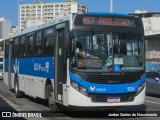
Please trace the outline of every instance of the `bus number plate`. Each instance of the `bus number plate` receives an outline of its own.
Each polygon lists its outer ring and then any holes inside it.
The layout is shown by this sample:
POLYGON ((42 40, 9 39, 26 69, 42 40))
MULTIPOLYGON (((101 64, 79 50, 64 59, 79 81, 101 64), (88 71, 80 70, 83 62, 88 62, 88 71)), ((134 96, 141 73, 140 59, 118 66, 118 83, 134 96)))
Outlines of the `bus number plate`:
POLYGON ((113 103, 118 102, 120 102, 120 98, 118 97, 108 97, 107 100, 107 102, 113 103))

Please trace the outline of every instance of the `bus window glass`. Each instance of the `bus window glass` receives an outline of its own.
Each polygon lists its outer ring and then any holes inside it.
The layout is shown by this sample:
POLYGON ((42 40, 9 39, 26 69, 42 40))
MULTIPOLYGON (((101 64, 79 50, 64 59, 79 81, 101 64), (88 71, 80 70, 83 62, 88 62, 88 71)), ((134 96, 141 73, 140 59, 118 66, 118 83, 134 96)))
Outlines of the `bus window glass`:
POLYGON ((24 35, 22 38, 21 36, 20 49, 20 56, 23 57, 26 55, 26 37, 24 35))
POLYGON ((9 54, 9 40, 6 40, 5 43, 5 57, 8 58, 9 54))
POLYGON ((14 44, 13 49, 14 47, 13 52, 13 57, 18 57, 19 55, 19 38, 15 38, 17 39, 14 39, 14 44))
POLYGON ((35 43, 36 47, 36 56, 41 56, 42 54, 42 32, 38 32, 36 35, 36 39, 35 43))
POLYGON ((93 32, 86 31, 86 32, 85 32, 78 31, 74 32, 74 50, 75 54, 73 54, 73 58, 77 57, 75 58, 77 59, 72 59, 75 61, 72 61, 72 66, 80 70, 92 71, 94 70, 113 71, 116 65, 118 65, 121 69, 121 71, 128 71, 143 70, 144 68, 144 64, 142 64, 144 60, 142 54, 142 46, 143 44, 142 39, 140 34, 132 33, 131 34, 127 33, 120 33, 112 32, 114 33, 106 32, 97 32, 93 34, 93 32))
POLYGON ((35 36, 31 35, 29 36, 28 37, 28 54, 29 56, 33 56, 35 52, 34 49, 34 37, 35 36))
POLYGON ((55 41, 54 29, 52 28, 48 28, 50 29, 45 30, 45 39, 44 37, 45 43, 45 55, 49 56, 54 54, 54 39, 55 41))

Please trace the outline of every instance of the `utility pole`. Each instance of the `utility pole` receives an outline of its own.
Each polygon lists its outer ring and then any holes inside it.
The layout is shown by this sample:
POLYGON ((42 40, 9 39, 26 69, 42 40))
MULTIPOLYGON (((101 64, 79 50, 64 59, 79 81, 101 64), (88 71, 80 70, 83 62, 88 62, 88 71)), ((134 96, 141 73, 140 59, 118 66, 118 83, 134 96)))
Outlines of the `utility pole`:
POLYGON ((20 31, 21 29, 21 28, 20 24, 21 26, 20 21, 21 23, 20 19, 20 15, 21 17, 20 12, 21 14, 20 9, 20 5, 22 2, 22 0, 18 0, 18 27, 20 31))
POLYGON ((113 0, 110 0, 110 11, 112 14, 113 10, 113 0))

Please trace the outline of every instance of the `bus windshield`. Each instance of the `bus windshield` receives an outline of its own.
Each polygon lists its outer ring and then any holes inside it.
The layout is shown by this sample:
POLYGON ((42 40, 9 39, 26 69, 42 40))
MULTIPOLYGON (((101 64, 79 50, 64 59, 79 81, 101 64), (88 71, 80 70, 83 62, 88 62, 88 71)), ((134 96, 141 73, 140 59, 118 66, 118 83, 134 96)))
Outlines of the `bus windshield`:
POLYGON ((71 65, 73 69, 83 71, 91 72, 96 71, 104 71, 106 72, 115 71, 119 72, 124 71, 131 71, 129 72, 135 71, 139 71, 144 70, 144 55, 143 38, 141 34, 134 33, 130 32, 110 32, 96 31, 92 29, 91 31, 77 31, 73 32, 74 36, 72 40, 72 50, 71 65))

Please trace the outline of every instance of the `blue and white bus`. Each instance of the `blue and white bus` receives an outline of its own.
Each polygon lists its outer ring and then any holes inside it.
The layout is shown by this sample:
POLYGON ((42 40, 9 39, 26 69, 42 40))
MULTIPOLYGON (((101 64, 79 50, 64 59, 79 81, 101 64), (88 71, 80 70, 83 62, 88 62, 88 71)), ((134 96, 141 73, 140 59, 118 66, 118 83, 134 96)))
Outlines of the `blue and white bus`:
POLYGON ((144 31, 142 21, 137 17, 132 16, 132 15, 108 13, 87 13, 83 14, 71 14, 46 23, 28 28, 4 40, 5 51, 4 54, 4 82, 14 90, 17 98, 25 94, 37 98, 48 99, 49 106, 53 111, 58 104, 69 107, 84 107, 88 108, 97 107, 99 108, 104 107, 108 108, 110 107, 131 106, 144 104, 146 87, 145 84, 145 58, 144 35, 144 31), (79 56, 80 49, 83 49, 84 58, 79 56))

